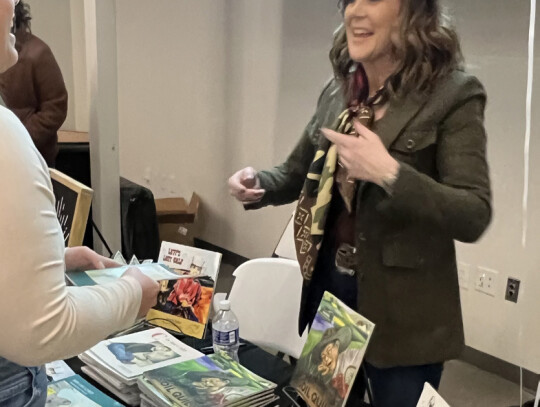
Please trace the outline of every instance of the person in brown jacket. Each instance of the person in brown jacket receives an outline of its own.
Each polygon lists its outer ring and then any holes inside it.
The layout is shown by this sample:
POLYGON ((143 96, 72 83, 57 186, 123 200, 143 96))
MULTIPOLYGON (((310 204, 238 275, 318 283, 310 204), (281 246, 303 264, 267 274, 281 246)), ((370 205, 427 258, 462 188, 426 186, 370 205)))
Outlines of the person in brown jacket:
POLYGON ((35 145, 50 167, 54 167, 56 156, 58 152, 57 139, 57 132, 66 119, 68 96, 61 71, 49 46, 36 36, 32 34, 30 24, 31 17, 28 5, 20 1, 15 10, 15 19, 13 29, 16 39, 16 48, 19 54, 18 63, 0 76, 0 94, 5 104, 22 122, 30 134, 35 145))

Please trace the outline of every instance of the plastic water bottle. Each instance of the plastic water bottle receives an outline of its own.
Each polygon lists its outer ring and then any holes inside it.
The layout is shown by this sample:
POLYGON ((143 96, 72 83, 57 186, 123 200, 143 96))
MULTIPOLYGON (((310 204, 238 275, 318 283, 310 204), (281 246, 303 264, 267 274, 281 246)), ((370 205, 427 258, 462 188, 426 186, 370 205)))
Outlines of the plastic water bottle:
POLYGON ((219 306, 220 310, 212 322, 213 340, 213 348, 215 353, 223 352, 233 359, 238 361, 239 337, 239 323, 237 318, 231 309, 230 302, 229 300, 221 300, 219 306))

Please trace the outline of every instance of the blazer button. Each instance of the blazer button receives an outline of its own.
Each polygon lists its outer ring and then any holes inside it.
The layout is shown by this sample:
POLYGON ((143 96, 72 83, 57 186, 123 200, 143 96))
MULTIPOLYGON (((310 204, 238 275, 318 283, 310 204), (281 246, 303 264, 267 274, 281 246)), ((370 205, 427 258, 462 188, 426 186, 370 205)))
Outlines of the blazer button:
POLYGON ((359 233, 358 238, 361 241, 365 241, 367 240, 364 234, 365 233, 359 233))
POLYGON ((415 141, 412 139, 408 139, 406 145, 406 146, 408 150, 412 150, 415 146, 415 141))

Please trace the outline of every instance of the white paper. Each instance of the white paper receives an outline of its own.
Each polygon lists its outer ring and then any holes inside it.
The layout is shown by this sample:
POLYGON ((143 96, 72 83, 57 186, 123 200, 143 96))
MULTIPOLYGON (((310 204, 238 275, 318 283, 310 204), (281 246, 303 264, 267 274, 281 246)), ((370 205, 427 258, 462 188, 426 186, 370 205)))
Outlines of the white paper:
POLYGON ((216 282, 221 257, 220 253, 210 251, 168 242, 162 242, 158 259, 158 262, 163 264, 173 269, 178 270, 184 275, 197 276, 209 276, 216 282))
POLYGON ((57 381, 75 375, 74 371, 62 360, 51 362, 45 365, 46 371, 46 376, 52 377, 52 381, 57 381))
POLYGON ((429 383, 425 383, 423 392, 417 405, 417 407, 450 407, 444 400, 429 383))

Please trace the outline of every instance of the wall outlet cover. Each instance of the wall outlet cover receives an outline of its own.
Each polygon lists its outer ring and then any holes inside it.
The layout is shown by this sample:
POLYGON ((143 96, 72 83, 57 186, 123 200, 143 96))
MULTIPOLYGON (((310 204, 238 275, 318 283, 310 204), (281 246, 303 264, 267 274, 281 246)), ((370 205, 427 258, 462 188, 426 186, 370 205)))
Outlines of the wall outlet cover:
POLYGON ((478 267, 476 275, 475 284, 475 289, 478 291, 491 296, 496 297, 498 285, 498 272, 484 267, 478 267))

